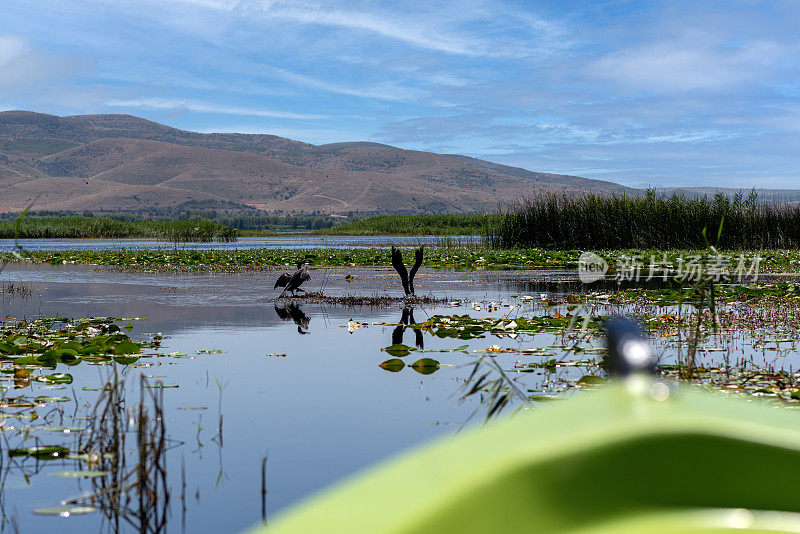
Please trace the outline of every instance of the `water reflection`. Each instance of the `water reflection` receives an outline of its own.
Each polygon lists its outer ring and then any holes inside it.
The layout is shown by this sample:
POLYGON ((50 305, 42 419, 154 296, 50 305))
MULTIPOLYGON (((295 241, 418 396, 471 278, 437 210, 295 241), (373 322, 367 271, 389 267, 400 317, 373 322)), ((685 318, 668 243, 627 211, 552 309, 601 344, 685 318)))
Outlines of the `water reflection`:
MULTIPOLYGON (((392 331, 392 345, 403 344, 404 333, 409 324, 416 324, 413 313, 414 313, 414 306, 408 306, 403 308, 401 318, 399 322, 400 324, 392 331)), ((414 328, 413 330, 415 335, 415 344, 417 348, 424 349, 424 340, 422 330, 414 328)))
POLYGON ((6 493, 10 479, 12 491, 38 485, 40 494, 32 503, 44 503, 41 489, 45 484, 57 493, 65 492, 76 496, 66 498, 62 493, 58 506, 42 506, 31 510, 38 516, 72 517, 99 512, 111 532, 130 531, 158 534, 166 531, 170 507, 170 488, 167 475, 167 451, 181 444, 167 437, 162 382, 151 384, 141 378, 138 402, 130 402, 125 398, 135 392, 115 364, 109 364, 111 376, 105 384, 94 407, 74 397, 73 409, 69 397, 36 396, 30 390, 13 397, 3 396, 0 402, 0 431, 4 437, 0 444, 0 531, 21 532, 16 510, 6 509, 6 493), (59 485, 47 479, 46 475, 63 480, 59 485))
POLYGON ((89 418, 89 424, 78 443, 78 450, 82 452, 84 464, 94 472, 103 472, 105 476, 91 477, 92 493, 67 501, 63 504, 93 504, 101 510, 105 520, 114 532, 120 532, 123 521, 140 533, 158 534, 166 531, 170 497, 167 473, 166 452, 171 447, 167 436, 163 408, 163 392, 160 381, 152 385, 141 379, 139 404, 129 408, 126 402, 124 385, 115 374, 105 386, 102 394, 89 418), (126 437, 131 428, 135 431, 136 451, 132 456, 126 449, 126 437))
POLYGON ((296 302, 282 303, 275 302, 274 309, 280 319, 284 321, 292 320, 297 326, 297 332, 302 335, 304 334, 308 334, 310 319, 296 302))
MULTIPOLYGON (((13 252, 23 248, 29 251, 49 250, 54 251, 83 249, 88 250, 112 250, 121 248, 131 250, 205 250, 274 249, 291 250, 387 246, 391 244, 401 246, 438 245, 442 238, 435 236, 313 236, 305 234, 301 235, 258 237, 241 237, 233 242, 176 243, 146 239, 24 239, 17 241, 13 239, 0 239, 0 252, 13 252)), ((467 245, 480 243, 484 239, 480 236, 452 236, 447 239, 451 242, 462 243, 467 245)))
MULTIPOLYGON (((325 283, 325 295, 343 298, 334 303, 262 298, 266 273, 137 273, 101 270, 86 266, 13 265, 0 274, 0 281, 26 284, 33 290, 30 299, 0 297, 0 316, 147 317, 147 321, 131 321, 131 339, 151 339, 149 333, 161 332, 164 346, 127 367, 129 373, 167 382, 164 394, 168 435, 188 442, 181 450, 166 453, 172 495, 169 506, 174 530, 178 531, 178 513, 186 513, 186 531, 240 531, 331 482, 408 447, 457 428, 475 411, 496 414, 505 406, 534 405, 577 393, 576 383, 595 384, 602 347, 595 337, 577 344, 581 321, 565 336, 575 306, 554 286, 536 286, 536 272, 477 272, 420 271, 426 292, 452 300, 404 309, 394 299, 381 306, 351 306, 344 303, 353 295, 398 295, 396 274, 390 268, 323 270, 313 283, 325 283), (413 327, 437 316, 462 324, 437 323, 440 334, 413 327), (416 372, 388 373, 378 365, 389 357, 416 372), (383 352, 391 336, 392 343, 418 347, 400 355, 383 352), (224 384, 224 390, 225 412, 226 448, 222 450, 221 411, 224 384), (219 461, 207 454, 209 443, 218 440, 219 461), (269 501, 264 453, 269 450, 269 501), (470 365, 478 357, 483 365, 474 375, 470 365), (309 333, 310 318, 315 319, 315 336, 295 335, 309 333)), ((75 427, 90 425, 74 418, 91 413, 106 378, 90 363, 54 369, 74 376, 73 384, 44 383, 36 371, 7 363, 0 370, 0 446, 36 446, 62 444, 80 455, 75 427), (76 414, 51 412, 53 406, 82 407, 76 414), (28 442, 17 444, 31 426, 28 442), (43 407, 46 397, 59 397, 43 407)), ((75 494, 75 480, 35 473, 46 462, 48 471, 88 470, 84 460, 11 458, 5 449, 0 454, 0 510, 7 530, 16 508, 23 532, 52 529, 54 520, 62 533, 95 531, 103 512, 65 521, 32 515, 31 508, 54 505, 75 494)), ((725 358, 719 377, 741 361, 798 367, 794 322, 796 304, 781 305, 781 314, 787 317, 783 334, 757 326, 728 334, 733 339, 703 341, 706 368, 725 358)), ((593 299, 584 313, 597 317, 621 312, 650 316, 666 329, 652 340, 666 363, 676 363, 684 322, 670 323, 675 308, 638 304, 626 306, 593 299)), ((94 494, 93 484, 118 487, 139 460, 129 456, 127 470, 102 465, 110 474, 97 480, 79 479, 80 489, 94 494)), ((773 325, 776 313, 747 308, 736 313, 748 313, 757 325, 773 325)), ((127 434, 128 450, 136 454, 136 425, 127 434)), ((140 531, 138 515, 135 525, 120 517, 121 531, 140 531)), ((138 398, 138 381, 131 384, 129 410, 138 398)), ((161 512, 143 519, 158 528, 164 516, 161 512)), ((126 500, 120 493, 112 505, 122 509, 126 500)))

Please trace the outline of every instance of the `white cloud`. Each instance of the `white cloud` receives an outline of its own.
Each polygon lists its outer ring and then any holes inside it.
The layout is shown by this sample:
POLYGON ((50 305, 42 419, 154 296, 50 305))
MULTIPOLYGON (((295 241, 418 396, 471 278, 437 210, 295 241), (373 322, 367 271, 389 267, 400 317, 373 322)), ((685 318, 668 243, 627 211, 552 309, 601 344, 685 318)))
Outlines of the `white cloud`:
POLYGON ((425 97, 428 93, 411 88, 405 88, 390 82, 385 82, 362 88, 354 88, 340 84, 329 82, 287 70, 278 68, 264 67, 266 71, 296 84, 316 89, 345 95, 392 101, 409 101, 425 97))
POLYGON ((468 4, 461 2, 439 2, 431 4, 421 3, 422 10, 409 4, 369 3, 367 8, 348 7, 346 2, 323 2, 300 0, 157 0, 158 7, 189 5, 195 8, 228 13, 236 13, 251 20, 255 18, 271 21, 324 26, 370 33, 384 39, 399 41, 421 49, 455 55, 474 57, 495 57, 527 54, 532 50, 528 41, 524 46, 506 39, 501 43, 481 35, 481 29, 468 31, 458 27, 463 24, 481 27, 502 14, 503 23, 527 29, 539 37, 552 35, 559 30, 557 25, 517 9, 507 9, 492 2, 479 2, 468 4))
POLYGON ((389 14, 381 15, 363 12, 307 6, 297 7, 294 3, 290 6, 272 5, 262 10, 263 16, 295 22, 339 27, 370 32, 386 38, 394 39, 408 43, 420 48, 459 55, 478 56, 487 53, 474 42, 457 35, 449 34, 441 28, 436 29, 428 27, 426 23, 418 19, 411 21, 389 14))
POLYGON ((218 105, 186 100, 154 98, 146 98, 131 100, 112 100, 105 102, 105 105, 115 107, 153 108, 157 109, 180 110, 208 113, 214 113, 287 119, 310 120, 325 119, 330 118, 325 115, 307 114, 270 110, 218 105))
POLYGON ((0 38, 0 67, 4 67, 13 61, 24 55, 28 50, 27 43, 20 37, 12 35, 2 35, 0 38))
POLYGON ((27 39, 17 35, 7 34, 0 36, 0 89, 10 92, 26 91, 31 87, 47 80, 53 80, 69 74, 77 69, 77 62, 70 58, 56 55, 44 54, 30 45, 27 39))
POLYGON ((736 46, 728 45, 707 34, 695 33, 675 39, 633 46, 619 50, 601 57, 590 64, 587 70, 591 77, 611 80, 631 89, 639 89, 657 92, 678 92, 699 89, 727 89, 744 82, 757 82, 763 79, 767 70, 781 60, 789 51, 777 43, 768 41, 758 41, 736 46))

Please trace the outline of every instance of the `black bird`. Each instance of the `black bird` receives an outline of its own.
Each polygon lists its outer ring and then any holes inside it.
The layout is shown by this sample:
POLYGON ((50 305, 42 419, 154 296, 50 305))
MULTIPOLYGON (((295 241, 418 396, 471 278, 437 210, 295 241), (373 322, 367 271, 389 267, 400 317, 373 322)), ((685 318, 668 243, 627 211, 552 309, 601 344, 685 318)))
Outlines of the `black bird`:
POLYGON ((413 280, 416 273, 421 265, 423 258, 423 254, 424 244, 415 250, 415 262, 409 273, 403 262, 402 252, 392 245, 391 254, 392 265, 399 274, 406 296, 414 296, 414 291, 413 280))
POLYGON ((310 319, 295 302, 290 302, 287 304, 283 304, 279 306, 277 303, 273 305, 278 317, 284 321, 292 320, 297 326, 297 330, 299 334, 308 334, 310 319))
POLYGON ((298 287, 311 278, 303 262, 297 262, 297 270, 293 273, 283 273, 277 280, 274 286, 274 289, 278 287, 285 287, 279 298, 284 296, 287 291, 291 291, 294 297, 296 291, 306 291, 298 287))

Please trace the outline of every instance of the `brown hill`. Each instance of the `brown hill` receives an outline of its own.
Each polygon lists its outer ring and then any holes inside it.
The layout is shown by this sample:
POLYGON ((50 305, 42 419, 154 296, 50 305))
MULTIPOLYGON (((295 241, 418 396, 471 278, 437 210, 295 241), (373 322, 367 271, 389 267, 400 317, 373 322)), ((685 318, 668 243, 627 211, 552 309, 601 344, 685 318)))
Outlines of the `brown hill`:
POLYGON ((20 111, 0 112, 0 211, 18 211, 39 194, 35 209, 83 211, 136 211, 179 207, 184 204, 200 202, 207 206, 286 212, 445 213, 495 211, 499 202, 540 191, 557 190, 625 191, 624 187, 614 183, 571 176, 532 172, 463 156, 405 150, 375 143, 338 143, 317 146, 270 135, 204 134, 179 130, 136 117, 124 115, 94 115, 63 117, 20 111))

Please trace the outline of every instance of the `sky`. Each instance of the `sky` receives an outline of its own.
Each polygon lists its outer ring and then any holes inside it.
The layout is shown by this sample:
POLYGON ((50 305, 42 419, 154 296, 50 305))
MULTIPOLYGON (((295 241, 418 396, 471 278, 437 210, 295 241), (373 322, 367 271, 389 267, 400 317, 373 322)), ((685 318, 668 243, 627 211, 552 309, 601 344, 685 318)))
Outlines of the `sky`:
POLYGON ((605 179, 632 186, 706 186, 800 188, 800 1, 567 1, 439 0, 435 1, 173 0, 0 0, 0 110, 21 109, 60 115, 108 113, 131 114, 182 129, 204 132, 269 133, 315 144, 365 140, 411 149, 463 154, 532 170, 605 179))

